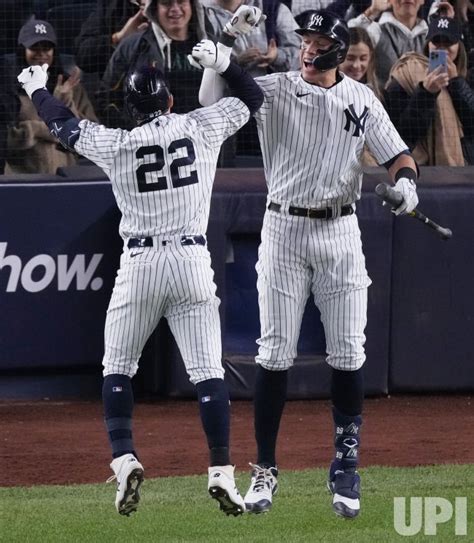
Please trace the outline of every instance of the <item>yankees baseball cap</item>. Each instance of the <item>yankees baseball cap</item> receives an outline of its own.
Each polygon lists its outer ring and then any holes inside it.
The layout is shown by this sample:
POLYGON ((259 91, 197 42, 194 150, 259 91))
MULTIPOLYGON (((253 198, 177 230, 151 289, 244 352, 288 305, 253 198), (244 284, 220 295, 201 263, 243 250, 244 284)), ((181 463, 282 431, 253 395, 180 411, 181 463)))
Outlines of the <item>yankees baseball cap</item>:
POLYGON ((50 42, 55 46, 57 43, 57 39, 55 31, 51 24, 46 21, 35 19, 31 19, 26 22, 20 30, 18 37, 18 44, 28 48, 39 42, 43 42, 45 41, 50 42))
POLYGON ((462 30, 457 20, 445 17, 440 17, 438 18, 433 18, 429 24, 429 28, 426 40, 429 41, 434 41, 436 38, 445 40, 452 44, 459 42, 462 38, 462 30))

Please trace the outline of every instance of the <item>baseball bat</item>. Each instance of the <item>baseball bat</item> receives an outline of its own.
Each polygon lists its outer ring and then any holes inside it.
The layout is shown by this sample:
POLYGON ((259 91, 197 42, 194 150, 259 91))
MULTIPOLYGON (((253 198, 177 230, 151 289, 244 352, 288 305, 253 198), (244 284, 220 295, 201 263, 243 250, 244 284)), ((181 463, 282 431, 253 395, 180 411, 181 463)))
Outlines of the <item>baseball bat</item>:
MULTIPOLYGON (((396 209, 403 201, 403 196, 397 191, 385 183, 381 183, 376 186, 375 191, 380 198, 396 209)), ((422 213, 419 209, 415 209, 407 215, 419 220, 436 231, 440 235, 441 239, 446 240, 450 239, 452 236, 452 231, 448 228, 442 227, 422 213)))

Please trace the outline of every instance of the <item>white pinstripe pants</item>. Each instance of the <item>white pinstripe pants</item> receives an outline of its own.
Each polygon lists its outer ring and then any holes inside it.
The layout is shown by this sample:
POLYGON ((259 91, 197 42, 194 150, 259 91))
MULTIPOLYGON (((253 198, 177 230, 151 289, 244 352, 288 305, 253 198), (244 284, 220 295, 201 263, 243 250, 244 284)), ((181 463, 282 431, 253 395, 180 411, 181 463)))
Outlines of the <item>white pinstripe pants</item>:
POLYGON ((223 378, 224 374, 221 359, 222 355, 220 321, 218 309, 220 302, 217 297, 210 257, 207 247, 200 245, 182 245, 177 242, 157 248, 124 249, 114 288, 107 312, 105 327, 105 351, 103 361, 103 375, 118 373, 133 377, 137 371, 139 358, 146 342, 162 316, 166 318, 180 350, 190 381, 194 384, 212 378, 223 378))
POLYGON ((285 370, 292 366, 297 353, 297 346, 303 314, 308 297, 312 293, 324 327, 327 347, 327 361, 332 367, 343 370, 355 370, 361 367, 365 360, 364 344, 367 315, 367 288, 371 282, 367 274, 356 214, 329 220, 311 219, 269 211, 265 215, 257 267, 261 336, 257 341, 259 348, 256 361, 268 370, 285 370))

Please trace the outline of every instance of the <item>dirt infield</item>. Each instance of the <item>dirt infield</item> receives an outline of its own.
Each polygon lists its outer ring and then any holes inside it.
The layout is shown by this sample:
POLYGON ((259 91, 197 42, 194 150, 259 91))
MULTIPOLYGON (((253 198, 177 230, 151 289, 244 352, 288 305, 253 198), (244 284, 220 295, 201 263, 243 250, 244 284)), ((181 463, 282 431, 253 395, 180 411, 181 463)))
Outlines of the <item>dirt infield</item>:
MULTIPOLYGON (((52 402, 46 401, 30 403, 9 401, 0 403, 0 486, 12 486, 103 482, 110 474, 110 454, 102 417, 102 408, 100 402, 52 402)), ((472 429, 474 425, 474 411, 470 396, 400 396, 366 400, 361 453, 362 466, 373 465, 407 466, 446 463, 474 463, 474 449, 472 445, 472 429)), ((135 410, 135 443, 148 477, 197 474, 207 470, 207 445, 200 425, 197 402, 160 401, 155 403, 137 403, 135 410)), ((286 406, 278 443, 278 461, 281 469, 296 469, 327 466, 332 454, 332 430, 329 401, 290 401, 286 406)), ((232 459, 239 470, 245 470, 249 461, 255 461, 255 451, 251 402, 233 402, 232 407, 232 459)))

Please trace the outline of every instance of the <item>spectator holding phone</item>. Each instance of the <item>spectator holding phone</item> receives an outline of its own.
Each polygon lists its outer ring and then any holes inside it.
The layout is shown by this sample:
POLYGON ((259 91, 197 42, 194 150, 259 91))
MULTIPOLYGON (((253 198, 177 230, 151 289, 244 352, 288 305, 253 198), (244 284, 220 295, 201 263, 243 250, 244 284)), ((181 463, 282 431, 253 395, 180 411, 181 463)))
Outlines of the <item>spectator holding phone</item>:
POLYGON ((418 164, 426 165, 464 166, 466 164, 474 164, 474 92, 466 81, 467 69, 467 55, 462 41, 461 27, 455 19, 444 17, 431 19, 423 56, 414 52, 406 54, 392 67, 386 89, 386 106, 392 120, 405 142, 409 145, 418 164))

